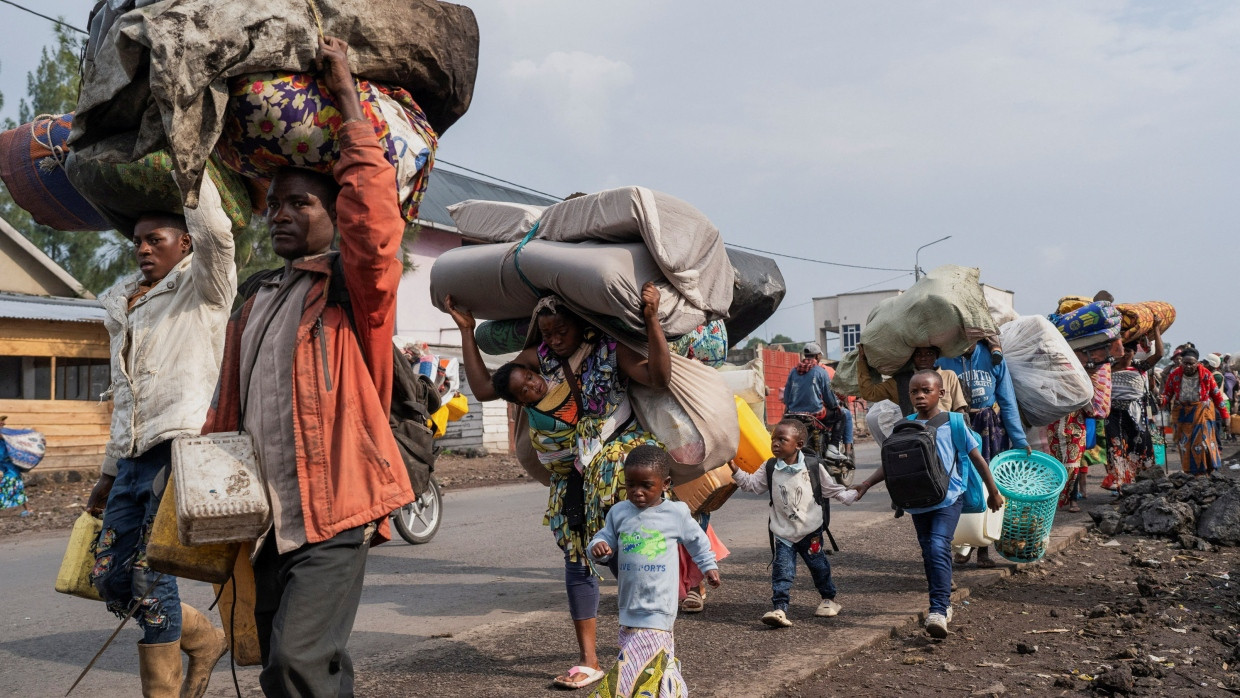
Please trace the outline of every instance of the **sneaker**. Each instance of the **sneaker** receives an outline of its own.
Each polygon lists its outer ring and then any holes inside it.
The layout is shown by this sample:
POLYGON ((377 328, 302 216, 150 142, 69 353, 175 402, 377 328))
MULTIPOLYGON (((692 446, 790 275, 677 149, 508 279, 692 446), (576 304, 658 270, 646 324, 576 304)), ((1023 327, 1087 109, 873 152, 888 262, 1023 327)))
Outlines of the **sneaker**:
POLYGON ((846 458, 836 445, 832 444, 825 449, 824 459, 836 461, 842 461, 846 458))
POLYGON ((817 608, 814 614, 817 617, 834 617, 842 610, 842 606, 832 599, 824 599, 817 608))
POLYGON ((951 611, 949 607, 947 615, 938 613, 930 613, 925 622, 925 627, 929 635, 937 639, 941 639, 946 638, 948 632, 947 628, 951 611))
POLYGON ((769 626, 778 628, 783 627, 789 627, 794 624, 787 618, 784 610, 776 609, 767 613, 762 617, 761 621, 765 624, 769 626))

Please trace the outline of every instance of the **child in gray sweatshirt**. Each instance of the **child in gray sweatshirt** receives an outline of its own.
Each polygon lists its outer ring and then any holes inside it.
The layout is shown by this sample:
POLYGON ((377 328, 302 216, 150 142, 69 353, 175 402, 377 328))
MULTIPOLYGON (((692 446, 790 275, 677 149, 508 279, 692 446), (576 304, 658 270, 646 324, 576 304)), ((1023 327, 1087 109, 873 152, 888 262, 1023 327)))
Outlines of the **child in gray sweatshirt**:
POLYGON ((684 546, 712 587, 721 585, 715 557, 706 535, 684 503, 664 500, 663 494, 670 486, 670 456, 660 447, 645 445, 634 448, 627 456, 624 467, 627 500, 614 506, 607 514, 605 525, 588 544, 589 556, 600 564, 618 556, 619 657, 597 691, 612 691, 601 695, 630 696, 649 689, 652 695, 688 695, 674 650, 673 627, 677 611, 679 580, 679 544, 684 546))

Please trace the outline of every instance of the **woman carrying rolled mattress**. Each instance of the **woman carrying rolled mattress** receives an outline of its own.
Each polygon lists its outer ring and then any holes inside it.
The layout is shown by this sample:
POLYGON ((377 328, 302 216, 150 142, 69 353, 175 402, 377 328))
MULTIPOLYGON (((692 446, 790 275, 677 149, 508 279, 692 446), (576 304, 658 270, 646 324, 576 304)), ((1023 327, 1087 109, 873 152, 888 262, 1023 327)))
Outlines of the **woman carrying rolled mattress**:
POLYGON ((642 287, 641 299, 649 352, 649 359, 581 320, 558 297, 547 296, 537 304, 533 319, 542 339, 491 375, 474 340, 475 321, 470 310, 456 307, 449 295, 444 305, 461 331, 466 377, 475 396, 481 401, 502 399, 525 407, 530 420, 532 442, 541 462, 551 473, 550 493, 544 523, 550 527, 565 557, 565 582, 580 652, 579 663, 554 681, 561 688, 582 688, 603 679, 596 651, 596 620, 599 597, 598 574, 586 556, 585 545, 603 526, 610 506, 625 499, 623 462, 627 453, 641 444, 660 445, 656 437, 643 429, 636 419, 627 394, 630 380, 655 388, 666 388, 671 376, 670 349, 658 320, 659 293, 652 283, 642 287))

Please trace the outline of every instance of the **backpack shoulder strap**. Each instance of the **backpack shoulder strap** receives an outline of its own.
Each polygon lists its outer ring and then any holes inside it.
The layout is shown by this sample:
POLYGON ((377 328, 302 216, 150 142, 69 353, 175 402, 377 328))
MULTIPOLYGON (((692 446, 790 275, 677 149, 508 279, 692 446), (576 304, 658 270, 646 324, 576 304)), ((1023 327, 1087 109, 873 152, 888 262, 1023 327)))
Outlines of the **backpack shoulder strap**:
POLYGON ((771 458, 765 463, 763 467, 765 471, 766 484, 771 505, 773 506, 773 475, 775 468, 776 458, 771 458))
POLYGON ((962 416, 958 413, 950 412, 940 412, 940 413, 926 422, 927 426, 936 429, 947 423, 953 419, 953 415, 962 416))
POLYGON ((821 505, 825 503, 821 492, 820 459, 813 457, 807 455, 805 459, 807 473, 809 477, 815 502, 821 505))

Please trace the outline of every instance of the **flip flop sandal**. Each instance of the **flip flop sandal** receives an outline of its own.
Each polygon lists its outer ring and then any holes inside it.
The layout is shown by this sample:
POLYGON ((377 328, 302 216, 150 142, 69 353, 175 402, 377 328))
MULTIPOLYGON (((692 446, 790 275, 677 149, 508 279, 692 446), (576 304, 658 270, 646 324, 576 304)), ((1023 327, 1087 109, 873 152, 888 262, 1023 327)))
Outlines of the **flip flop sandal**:
POLYGON ((704 596, 698 590, 694 589, 688 592, 685 599, 681 603, 680 610, 686 613, 697 613, 704 610, 704 596))
POLYGON ((563 678, 556 678, 553 683, 557 688, 568 689, 579 689, 591 685, 599 681, 605 677, 605 672, 595 668, 586 666, 572 666, 563 678), (583 675, 585 678, 575 681, 570 680, 573 676, 578 674, 583 675))

